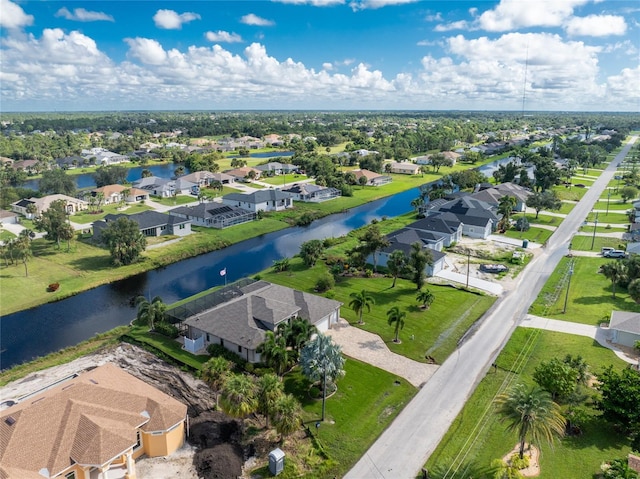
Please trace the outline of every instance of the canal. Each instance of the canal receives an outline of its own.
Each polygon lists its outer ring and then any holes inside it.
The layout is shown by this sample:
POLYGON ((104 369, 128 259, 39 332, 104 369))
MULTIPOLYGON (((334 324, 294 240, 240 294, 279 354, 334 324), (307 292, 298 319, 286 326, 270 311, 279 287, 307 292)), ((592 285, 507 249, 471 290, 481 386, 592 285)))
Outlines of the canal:
POLYGON ((310 226, 290 228, 244 241, 223 249, 181 261, 177 263, 86 291, 66 299, 9 315, 0 318, 0 369, 6 368, 78 343, 94 335, 128 323, 135 317, 135 309, 130 302, 131 298, 141 295, 152 297, 161 296, 166 303, 170 304, 204 290, 225 283, 219 272, 226 268, 228 282, 254 274, 272 265, 274 260, 293 256, 299 252, 300 245, 307 240, 342 236, 354 229, 369 224, 371 220, 397 216, 411 210, 410 202, 420 194, 416 188, 315 221, 310 226))

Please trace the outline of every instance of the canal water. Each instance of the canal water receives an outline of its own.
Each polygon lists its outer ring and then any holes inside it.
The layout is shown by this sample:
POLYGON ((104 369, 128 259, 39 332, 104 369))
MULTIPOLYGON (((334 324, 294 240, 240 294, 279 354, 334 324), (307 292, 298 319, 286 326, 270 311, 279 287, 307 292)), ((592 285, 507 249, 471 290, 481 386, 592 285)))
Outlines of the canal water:
MULTIPOLYGON (((171 178, 175 177, 174 171, 181 164, 173 163, 154 165, 150 164, 142 166, 130 168, 126 180, 128 183, 141 179, 143 170, 147 169, 151 171, 152 175, 161 178, 171 178)), ((96 184, 91 173, 83 173, 78 175, 72 175, 76 182, 76 189, 95 188, 96 184)), ((293 156, 294 152, 263 152, 251 154, 250 157, 255 158, 270 158, 289 157, 293 156)), ((25 182, 22 187, 38 190, 39 183, 39 179, 33 179, 25 182)), ((190 173, 189 169, 185 167, 185 174, 190 173)))
POLYGON ((0 370, 75 344, 120 325, 128 324, 135 316, 135 310, 129 301, 140 294, 150 297, 161 296, 166 303, 170 304, 211 287, 224 284, 224 277, 220 276, 220 271, 226 269, 228 282, 252 275, 271 266, 274 260, 293 256, 299 252, 300 245, 307 240, 342 236, 354 229, 368 224, 374 219, 397 216, 411 210, 410 202, 420 194, 417 188, 315 221, 310 226, 290 228, 244 241, 221 250, 205 254, 123 280, 95 288, 66 299, 9 315, 0 318, 0 370))

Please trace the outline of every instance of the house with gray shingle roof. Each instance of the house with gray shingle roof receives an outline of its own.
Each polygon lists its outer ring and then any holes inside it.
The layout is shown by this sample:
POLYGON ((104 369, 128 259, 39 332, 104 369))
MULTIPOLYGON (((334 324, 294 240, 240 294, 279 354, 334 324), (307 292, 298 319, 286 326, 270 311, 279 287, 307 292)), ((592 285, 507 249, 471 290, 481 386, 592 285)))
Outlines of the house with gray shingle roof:
POLYGON ((113 364, 108 363, 63 381, 36 394, 16 399, 15 403, 0 412, 0 477, 22 479, 52 478, 136 477, 135 459, 143 455, 150 457, 170 455, 184 444, 187 406, 168 395, 129 374, 113 364))
POLYGON ((335 188, 325 187, 308 183, 299 183, 282 189, 282 191, 291 195, 294 200, 306 202, 320 202, 329 200, 341 196, 341 191, 335 188))
POLYGON ((122 217, 127 218, 137 223, 142 234, 148 237, 153 237, 165 235, 185 236, 191 233, 191 221, 182 217, 170 215, 150 210, 130 215, 124 214, 107 214, 103 220, 98 220, 93 223, 93 239, 100 242, 102 238, 102 231, 111 223, 122 217))
POLYGON ((258 190, 252 193, 245 194, 241 193, 232 193, 222 196, 222 202, 223 204, 255 212, 262 211, 279 211, 293 207, 293 201, 291 195, 275 189, 265 189, 263 190, 258 190))
POLYGON ((612 342, 618 344, 629 347, 634 347, 635 343, 640 340, 640 313, 623 311, 612 311, 609 326, 612 336, 611 338, 612 342))
POLYGON ((256 213, 241 208, 210 202, 212 203, 203 203, 193 206, 182 206, 169 210, 169 215, 176 216, 191 221, 194 225, 207 227, 224 228, 238 224, 253 221, 256 217, 256 213))
POLYGON ((275 330, 279 324, 298 318, 305 319, 321 332, 329 329, 339 321, 341 303, 331 299, 263 281, 257 281, 239 288, 238 294, 234 295, 231 299, 209 309, 198 313, 186 319, 183 324, 188 328, 185 344, 198 344, 205 348, 211 344, 219 344, 250 362, 260 362, 261 358, 257 350, 264 341, 266 332, 275 330))
MULTIPOLYGON (((377 263, 380 266, 387 266, 388 260, 392 253, 397 250, 401 250, 407 256, 411 254, 412 244, 419 243, 423 249, 428 249, 433 259, 433 263, 425 267, 425 274, 428 276, 433 276, 443 269, 445 264, 445 254, 441 252, 443 245, 443 237, 428 231, 418 230, 406 227, 386 235, 387 240, 389 240, 389 246, 379 252, 377 263)), ((367 259, 368 264, 374 262, 371 254, 367 259)))

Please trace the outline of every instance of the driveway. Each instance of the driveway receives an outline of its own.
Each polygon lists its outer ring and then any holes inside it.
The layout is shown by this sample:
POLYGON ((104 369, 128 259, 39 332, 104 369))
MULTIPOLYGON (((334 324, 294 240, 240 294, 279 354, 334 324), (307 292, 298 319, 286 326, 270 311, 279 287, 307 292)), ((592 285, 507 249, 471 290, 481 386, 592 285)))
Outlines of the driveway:
MULTIPOLYGON (((503 293, 504 289, 501 285, 493 282, 469 276, 468 281, 469 286, 473 288, 488 292, 494 295, 499 296, 503 293)), ((450 270, 442 270, 435 275, 436 278, 444 279, 446 281, 450 281, 464 285, 467 285, 467 274, 457 273, 450 270)))
POLYGON ((362 361, 402 377, 416 387, 421 387, 435 372, 440 366, 418 362, 392 352, 378 335, 366 331, 351 325, 343 318, 327 332, 342 348, 342 352, 346 355, 362 361))
POLYGON ((598 342, 602 346, 612 350, 619 358, 628 363, 633 364, 638 364, 638 359, 628 354, 616 345, 610 342, 610 330, 607 328, 592 326, 584 324, 565 321, 530 315, 528 314, 521 322, 519 326, 530 328, 534 328, 570 334, 578 335, 591 338, 598 342))

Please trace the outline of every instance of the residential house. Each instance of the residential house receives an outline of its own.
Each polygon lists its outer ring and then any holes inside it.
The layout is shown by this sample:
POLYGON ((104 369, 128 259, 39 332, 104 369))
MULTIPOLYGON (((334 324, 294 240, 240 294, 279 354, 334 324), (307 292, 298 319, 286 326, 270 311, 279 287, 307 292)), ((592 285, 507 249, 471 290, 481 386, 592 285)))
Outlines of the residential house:
MULTIPOLYGON (((430 155, 425 155, 412 158, 415 163, 419 165, 427 165, 431 164, 431 160, 432 154, 428 154, 430 155)), ((458 160, 462 155, 456 152, 452 151, 444 151, 440 153, 447 159, 451 159, 454 166, 458 160)))
POLYGON ((256 217, 256 213, 242 208, 214 203, 201 203, 194 206, 182 206, 169 210, 169 214, 175 216, 191 221, 193 225, 218 228, 224 228, 238 224, 253 221, 256 217))
POLYGON ((453 244, 458 242, 462 239, 463 224, 455 215, 446 213, 438 213, 440 214, 428 216, 408 225, 408 228, 431 233, 435 236, 442 238, 444 247, 449 247, 453 244))
POLYGON ((10 165, 12 169, 17 170, 23 170, 28 173, 34 174, 38 172, 39 166, 39 160, 21 160, 19 161, 15 161, 10 165))
POLYGON ((86 159, 76 155, 56 159, 54 160, 56 164, 59 168, 67 170, 68 169, 73 169, 79 166, 81 166, 88 162, 86 159))
POLYGON ((613 343, 628 347, 633 348, 636 342, 640 340, 640 313, 623 311, 612 311, 610 321, 609 328, 611 332, 611 340, 613 343))
POLYGON ((187 406, 170 396, 138 379, 110 362, 82 373, 35 394, 19 399, 16 403, 0 412, 0 477, 20 479, 101 479, 109 477, 136 478, 135 459, 145 455, 149 457, 169 456, 184 444, 187 406))
POLYGON ((87 210, 89 205, 88 202, 62 194, 54 194, 39 198, 33 197, 29 199, 23 199, 11 204, 13 211, 20 214, 30 219, 31 215, 27 213, 28 204, 34 204, 36 208, 36 212, 35 216, 39 216, 50 207, 51 203, 57 200, 61 200, 65 202, 66 206, 66 210, 68 214, 74 214, 84 210, 87 210))
POLYGON ((81 156, 86 159, 96 163, 94 164, 105 166, 123 163, 129 161, 129 156, 118 154, 101 147, 95 147, 90 149, 83 149, 81 152, 81 156))
POLYGON ((255 168, 261 171, 263 175, 279 175, 292 173, 298 170, 298 166, 291 164, 285 164, 278 162, 270 162, 265 164, 256 166, 255 168))
POLYGON ((93 238, 97 241, 101 241, 102 231, 112 222, 122 217, 124 217, 137 223, 142 234, 148 237, 155 237, 163 235, 168 235, 185 236, 191 233, 191 221, 181 217, 157 212, 151 210, 129 215, 123 214, 107 214, 103 220, 98 220, 93 223, 93 238))
POLYGON ((226 174, 233 177, 238 181, 247 182, 249 179, 251 172, 253 172, 254 178, 252 178, 256 180, 260 178, 263 173, 258 169, 246 166, 225 171, 226 174))
POLYGON ((133 187, 143 190, 148 191, 150 195, 151 195, 163 198, 169 198, 175 196, 178 192, 176 185, 174 180, 152 176, 142 178, 133 182, 133 187))
POLYGON ((205 348, 211 344, 219 344, 252 363, 260 362, 261 358, 257 350, 264 341, 266 332, 275 330, 278 325, 299 318, 305 319, 321 332, 325 332, 339 321, 341 303, 331 299, 263 281, 257 281, 228 291, 229 299, 218 305, 189 317, 183 324, 188 328, 184 348, 197 350, 205 348))
POLYGON ((9 211, 2 209, 0 209, 0 224, 18 224, 19 222, 19 217, 17 213, 9 211))
POLYGON ((640 223, 640 201, 636 201, 632 203, 633 211, 633 218, 632 222, 635 223, 640 223))
POLYGON ((284 145, 284 140, 279 136, 281 135, 273 134, 268 134, 270 135, 265 135, 263 138, 264 143, 268 145, 275 146, 280 146, 284 145))
POLYGON ((401 174, 416 175, 420 173, 421 166, 417 164, 409 162, 391 162, 390 165, 390 172, 393 173, 401 174))
POLYGON ((275 189, 265 189, 246 194, 240 193, 230 193, 222 197, 222 203, 226 205, 243 208, 243 209, 255 212, 262 211, 279 211, 293 207, 293 201, 291 195, 275 189))
MULTIPOLYGON (((425 266, 425 274, 428 276, 434 276, 444 268, 445 264, 445 254, 441 252, 444 242, 444 238, 431 232, 406 227, 386 235, 387 240, 389 240, 389 246, 385 248, 378 253, 377 264, 380 266, 387 266, 389 258, 394 251, 399 250, 403 251, 407 257, 411 254, 412 244, 418 243, 424 248, 428 249, 433 259, 433 264, 425 266)), ((373 263, 373 255, 367 256, 367 263, 373 263)))
POLYGON ((360 182, 359 181, 361 177, 365 177, 367 180, 366 185, 373 186, 380 186, 391 182, 393 180, 390 176, 377 173, 364 169, 357 169, 350 172, 355 175, 356 181, 360 182))
POLYGON ((486 239, 496 229, 499 218, 494 211, 497 209, 484 202, 468 196, 464 196, 454 200, 450 201, 440 206, 436 209, 426 211, 426 215, 436 215, 440 213, 452 213, 463 225, 463 235, 475 238, 486 239))
POLYGON ((511 182, 507 182, 499 185, 491 185, 485 186, 485 183, 478 185, 475 192, 470 196, 488 204, 497 207, 502 197, 509 196, 516 199, 516 204, 512 211, 523 212, 526 210, 526 202, 530 195, 533 194, 530 190, 511 182))
POLYGON ((341 191, 335 188, 325 187, 308 183, 299 183, 283 189, 282 191, 291 195, 294 200, 306 202, 321 202, 336 198, 341 196, 341 191))

